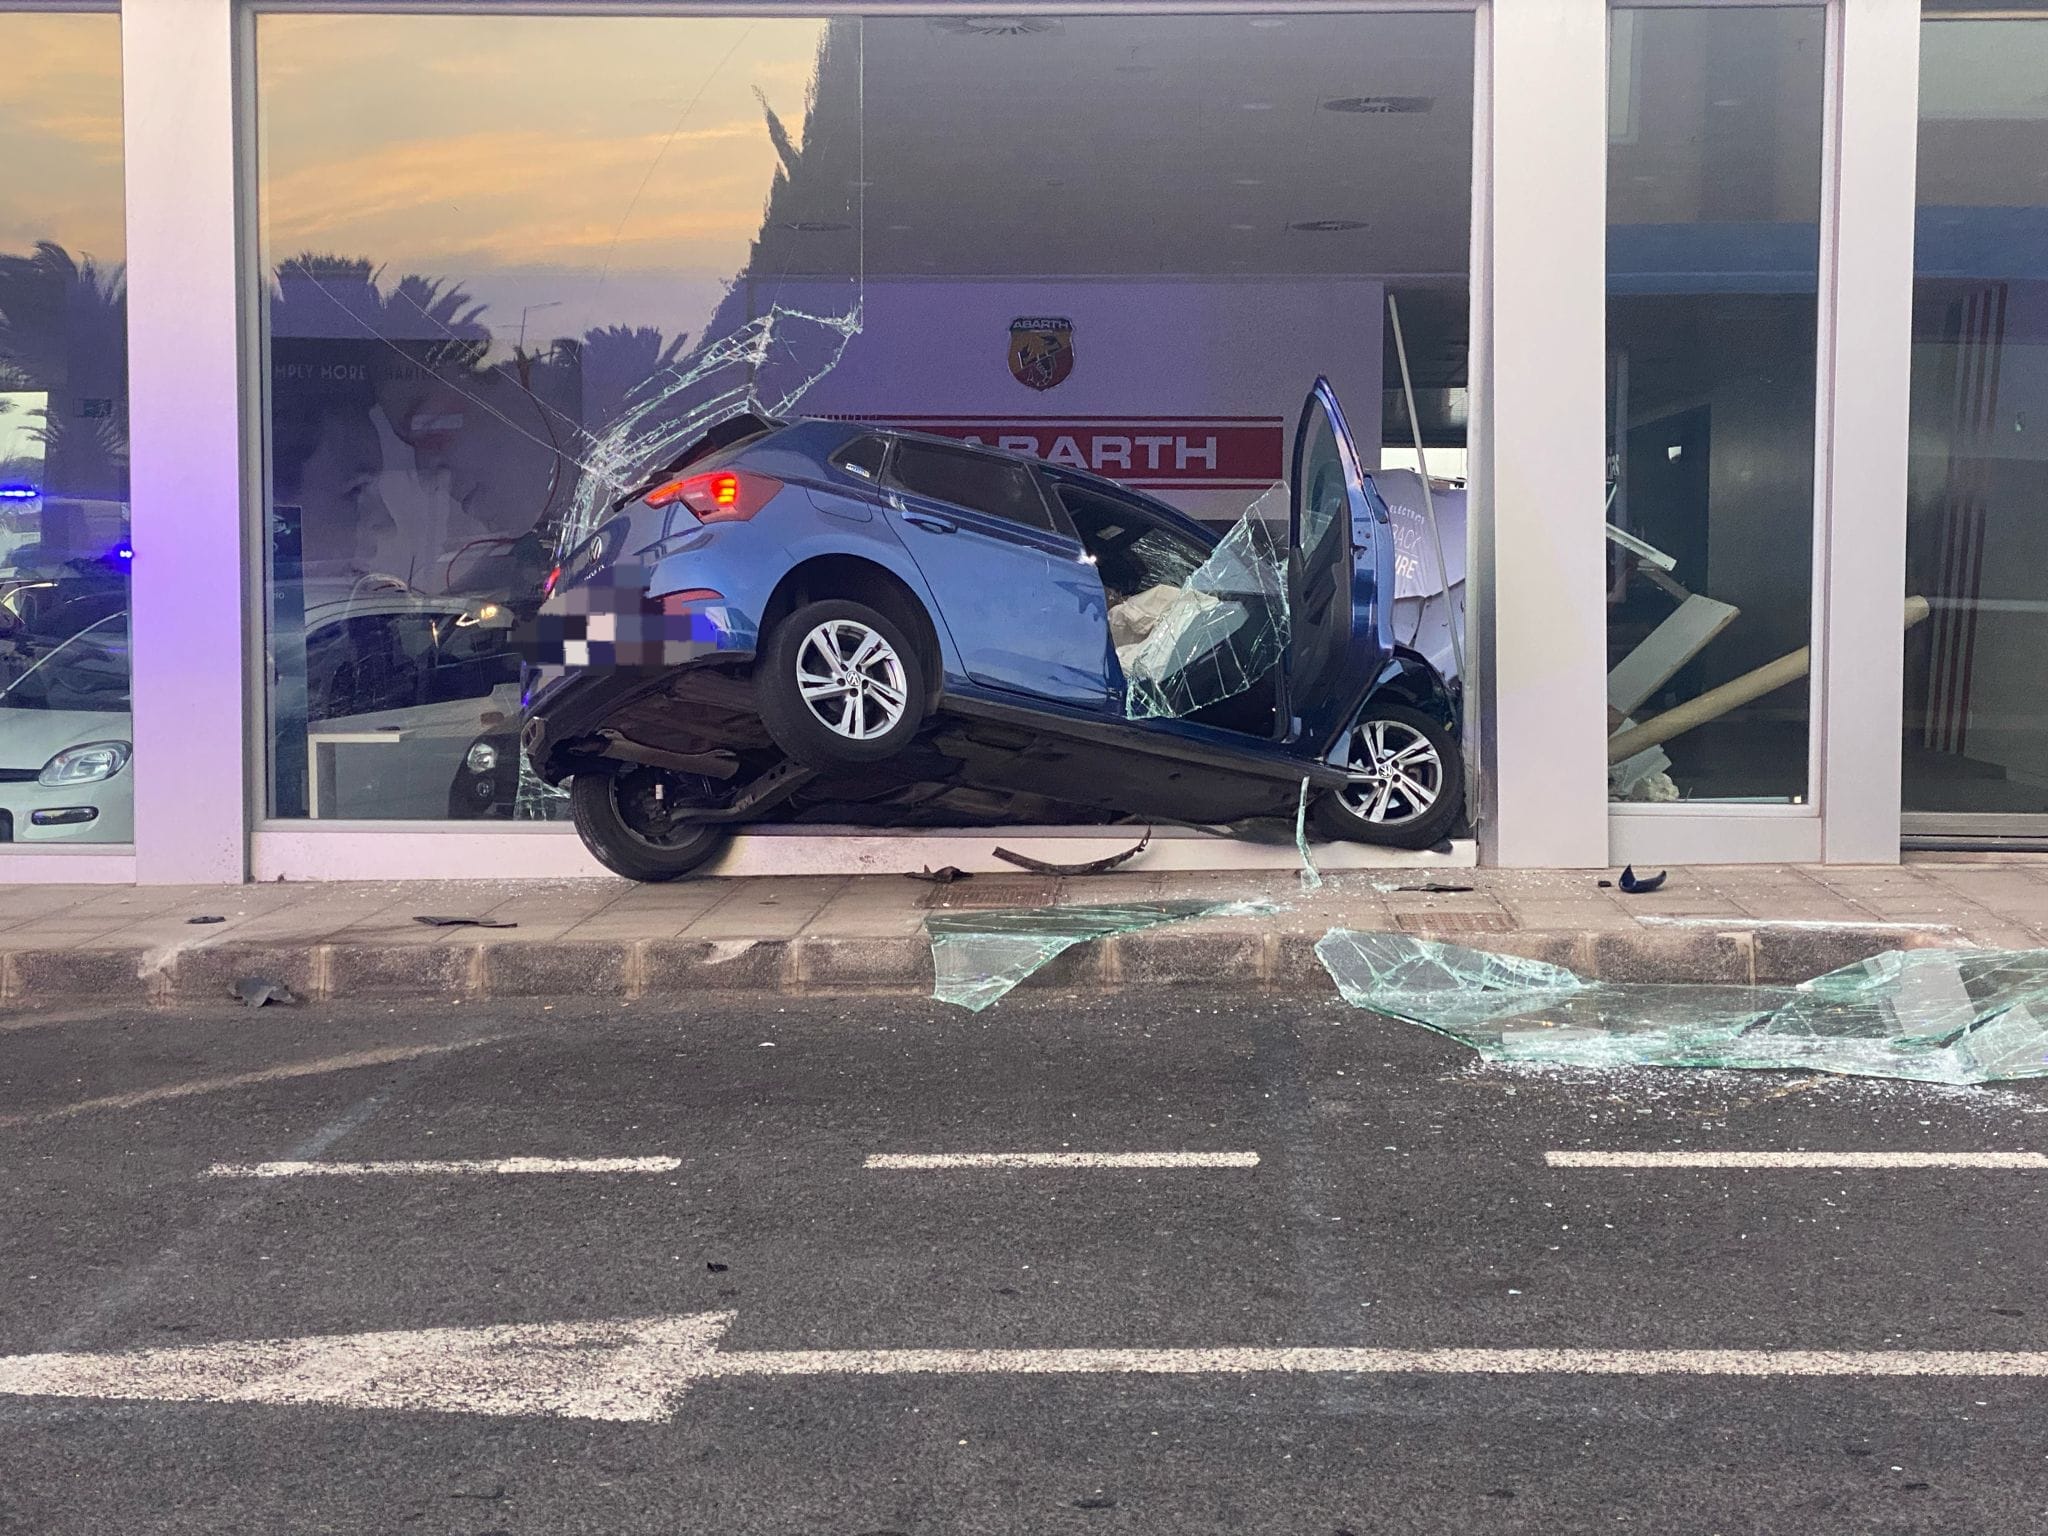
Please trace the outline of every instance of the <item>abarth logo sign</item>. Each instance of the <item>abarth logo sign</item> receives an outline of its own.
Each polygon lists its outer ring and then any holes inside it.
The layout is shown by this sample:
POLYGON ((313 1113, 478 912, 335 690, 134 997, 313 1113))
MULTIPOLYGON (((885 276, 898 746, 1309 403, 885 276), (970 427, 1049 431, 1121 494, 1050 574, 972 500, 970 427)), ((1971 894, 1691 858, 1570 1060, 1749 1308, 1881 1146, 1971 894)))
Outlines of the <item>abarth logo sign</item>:
POLYGON ((1073 324, 1070 319, 1054 317, 1019 317, 1011 322, 1009 330, 1009 364, 1012 374, 1020 382, 1038 391, 1050 390, 1066 379, 1072 372, 1074 364, 1073 324))

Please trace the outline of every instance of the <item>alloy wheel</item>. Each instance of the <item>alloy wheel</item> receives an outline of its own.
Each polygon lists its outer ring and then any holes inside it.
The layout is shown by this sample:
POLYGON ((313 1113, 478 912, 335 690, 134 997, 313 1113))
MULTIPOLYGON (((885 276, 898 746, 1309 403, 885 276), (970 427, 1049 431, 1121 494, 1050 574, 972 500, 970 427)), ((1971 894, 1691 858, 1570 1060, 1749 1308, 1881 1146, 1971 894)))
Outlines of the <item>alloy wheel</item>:
POLYGON ((809 631, 797 649, 796 666, 799 693, 812 715, 835 734, 858 742, 887 735, 904 717, 909 692, 904 663, 888 640, 867 625, 851 619, 831 619, 809 631))
POLYGON ((1373 719, 1361 723, 1352 737, 1350 770, 1353 780, 1340 793, 1344 803, 1359 819, 1392 827, 1419 819, 1435 805, 1444 788, 1444 766, 1434 746, 1422 732, 1401 720, 1373 719))

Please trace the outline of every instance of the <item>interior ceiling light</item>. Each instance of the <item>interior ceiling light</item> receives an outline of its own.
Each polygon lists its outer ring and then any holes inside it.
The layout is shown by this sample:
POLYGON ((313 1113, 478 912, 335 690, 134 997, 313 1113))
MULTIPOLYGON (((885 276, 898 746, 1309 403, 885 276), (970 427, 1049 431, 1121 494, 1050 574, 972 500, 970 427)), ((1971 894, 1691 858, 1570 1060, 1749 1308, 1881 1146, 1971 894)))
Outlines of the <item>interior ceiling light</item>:
POLYGON ((1291 222, 1288 227, 1295 231, 1320 233, 1358 231, 1368 227, 1367 221, 1351 219, 1334 218, 1291 222))
POLYGON ((1273 103, 1260 101, 1242 103, 1241 110, 1249 112, 1260 112, 1272 110, 1273 103))
POLYGON ((994 16, 977 16, 931 17, 930 26, 955 35, 992 37, 1037 35, 1061 31, 1061 23, 1056 19, 1044 17, 994 16))
POLYGON ((795 232, 806 233, 823 233, 844 232, 853 227, 847 222, 826 220, 795 220, 784 222, 783 227, 795 232))
POLYGON ((1419 96, 1367 95, 1332 99, 1323 103, 1325 109, 1336 112, 1365 115, 1402 115, 1427 113, 1433 108, 1434 98, 1419 96))

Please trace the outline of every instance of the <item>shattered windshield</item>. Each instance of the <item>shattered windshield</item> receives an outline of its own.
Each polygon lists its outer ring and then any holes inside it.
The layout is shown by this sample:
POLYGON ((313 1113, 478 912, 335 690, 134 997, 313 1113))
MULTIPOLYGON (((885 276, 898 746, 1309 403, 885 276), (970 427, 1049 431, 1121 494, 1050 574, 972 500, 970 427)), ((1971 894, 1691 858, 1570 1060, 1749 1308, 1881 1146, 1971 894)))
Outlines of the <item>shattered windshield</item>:
POLYGON ((1651 1066, 1807 1070, 1962 1085, 2048 1075, 2048 951, 1913 950, 1889 952, 1789 987, 1604 982, 1543 962, 1387 933, 1333 929, 1317 944, 1317 954, 1347 1002, 1430 1029, 1466 1044, 1490 1060, 1596 1067, 1651 1066))

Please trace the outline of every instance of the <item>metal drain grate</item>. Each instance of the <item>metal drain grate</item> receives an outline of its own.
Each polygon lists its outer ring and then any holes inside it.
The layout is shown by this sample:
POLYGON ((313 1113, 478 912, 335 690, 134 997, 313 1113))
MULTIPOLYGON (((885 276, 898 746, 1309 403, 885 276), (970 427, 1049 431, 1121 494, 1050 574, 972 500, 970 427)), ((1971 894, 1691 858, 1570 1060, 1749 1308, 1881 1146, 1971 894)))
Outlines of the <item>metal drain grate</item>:
POLYGON ((1017 878, 981 876, 973 879, 937 888, 922 902, 926 908, 951 910, 1020 908, 1035 909, 1054 905, 1059 897, 1061 881, 1050 877, 1025 877, 1017 878))
POLYGON ((1395 913, 1396 926, 1408 933, 1488 933, 1513 931, 1517 925, 1506 913, 1458 911, 1426 912, 1395 913))

